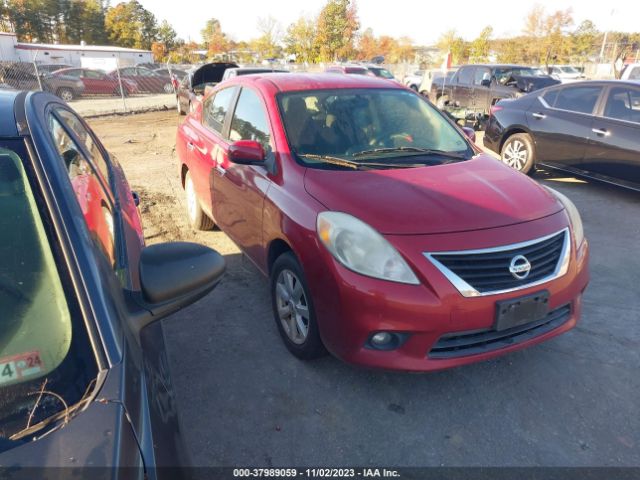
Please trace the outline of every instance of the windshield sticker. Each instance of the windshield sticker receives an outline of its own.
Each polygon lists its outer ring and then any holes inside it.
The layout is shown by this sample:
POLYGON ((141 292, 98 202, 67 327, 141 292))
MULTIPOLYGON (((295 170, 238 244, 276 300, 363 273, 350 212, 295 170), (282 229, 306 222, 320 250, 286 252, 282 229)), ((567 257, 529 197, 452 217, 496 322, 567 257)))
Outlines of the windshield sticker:
POLYGON ((13 382, 18 381, 41 374, 43 370, 43 365, 38 351, 34 351, 0 359, 0 385, 13 382))

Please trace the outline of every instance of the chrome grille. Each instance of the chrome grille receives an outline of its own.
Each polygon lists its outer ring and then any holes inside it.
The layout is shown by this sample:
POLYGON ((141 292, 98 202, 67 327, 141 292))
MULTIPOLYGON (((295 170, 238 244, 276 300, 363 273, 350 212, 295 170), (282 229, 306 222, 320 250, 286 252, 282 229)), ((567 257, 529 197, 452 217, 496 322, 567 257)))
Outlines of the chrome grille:
POLYGON ((426 257, 453 283, 464 296, 480 296, 507 292, 540 284, 565 274, 568 266, 570 238, 568 228, 557 233, 527 242, 487 249, 450 252, 425 253, 426 257), (518 256, 526 257, 531 267, 526 278, 517 278, 510 270, 511 262, 518 256))

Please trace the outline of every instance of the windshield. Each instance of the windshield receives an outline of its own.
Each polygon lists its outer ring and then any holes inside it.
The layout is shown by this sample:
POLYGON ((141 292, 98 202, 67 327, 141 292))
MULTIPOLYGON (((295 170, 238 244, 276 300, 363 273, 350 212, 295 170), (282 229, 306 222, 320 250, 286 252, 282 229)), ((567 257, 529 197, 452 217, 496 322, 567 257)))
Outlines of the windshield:
MULTIPOLYGON (((0 250, 2 257, 0 268, 0 323, 0 438, 7 440, 57 413, 66 412, 84 396, 97 372, 86 333, 81 322, 78 330, 72 325, 81 318, 77 305, 69 300, 70 282, 58 272, 56 259, 59 254, 57 248, 52 250, 47 229, 51 222, 43 222, 38 207, 45 202, 33 194, 18 153, 24 157, 24 145, 17 141, 0 141, 0 250)), ((0 451, 13 446, 13 442, 0 442, 0 451)))
POLYGON ((404 161, 419 164, 434 164, 452 160, 446 153, 456 155, 458 161, 473 156, 473 151, 463 135, 436 110, 419 96, 401 89, 335 89, 331 90, 312 90, 279 94, 278 98, 280 109, 290 146, 304 165, 316 167, 324 161, 317 156, 330 156, 348 160, 365 161, 375 159, 376 165, 394 165, 404 161))
POLYGON ((580 73, 574 67, 570 66, 561 66, 563 67, 559 67, 562 72, 571 74, 575 74, 580 73))
POLYGON ((388 79, 393 79, 395 78, 391 72, 383 68, 371 68, 372 72, 377 76, 388 79))
POLYGON ((538 68, 524 67, 511 67, 507 68, 497 68, 495 71, 495 77, 499 83, 504 84, 512 80, 514 76, 529 76, 538 77, 547 76, 542 69, 538 68))

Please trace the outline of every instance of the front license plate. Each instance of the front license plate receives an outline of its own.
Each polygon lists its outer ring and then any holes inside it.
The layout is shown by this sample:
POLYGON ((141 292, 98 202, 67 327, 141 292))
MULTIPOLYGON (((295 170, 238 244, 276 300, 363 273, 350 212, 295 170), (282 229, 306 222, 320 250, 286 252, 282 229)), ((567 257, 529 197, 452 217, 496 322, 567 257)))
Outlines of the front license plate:
POLYGON ((547 316, 549 309, 549 292, 545 290, 537 293, 510 300, 496 302, 496 316, 494 329, 500 331, 542 319, 547 316))

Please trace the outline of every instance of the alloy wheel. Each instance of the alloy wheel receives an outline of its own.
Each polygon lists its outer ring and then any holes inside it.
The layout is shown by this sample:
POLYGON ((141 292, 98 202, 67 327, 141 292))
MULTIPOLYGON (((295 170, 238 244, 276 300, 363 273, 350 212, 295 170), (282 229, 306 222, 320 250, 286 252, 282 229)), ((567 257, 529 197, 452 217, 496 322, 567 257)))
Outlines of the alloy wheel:
POLYGON ((295 344, 300 345, 305 342, 309 333, 309 324, 310 320, 309 307, 302 283, 295 273, 288 269, 283 269, 278 276, 276 283, 276 303, 278 315, 283 328, 289 339, 295 344))
POLYGON ((529 154, 527 147, 521 140, 514 140, 508 144, 503 153, 502 157, 502 161, 509 166, 520 171, 524 168, 527 162, 529 154))

